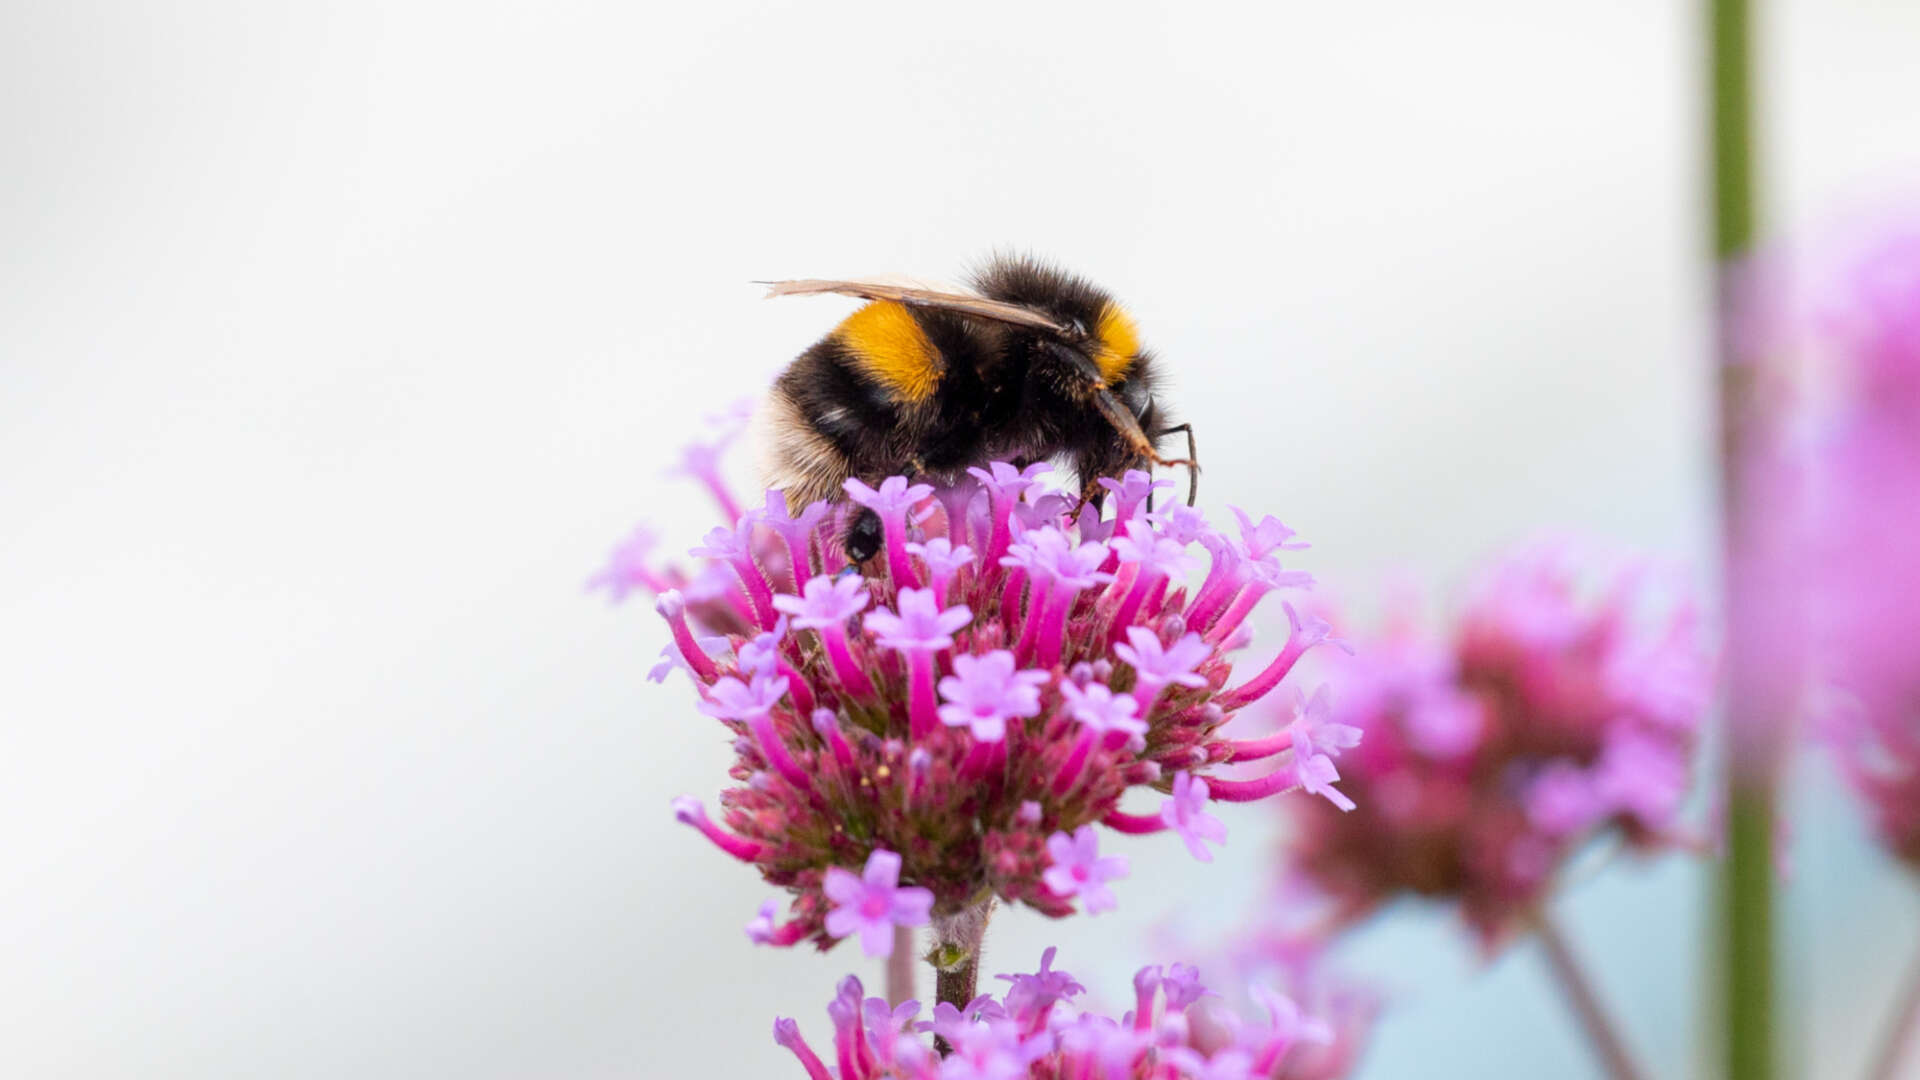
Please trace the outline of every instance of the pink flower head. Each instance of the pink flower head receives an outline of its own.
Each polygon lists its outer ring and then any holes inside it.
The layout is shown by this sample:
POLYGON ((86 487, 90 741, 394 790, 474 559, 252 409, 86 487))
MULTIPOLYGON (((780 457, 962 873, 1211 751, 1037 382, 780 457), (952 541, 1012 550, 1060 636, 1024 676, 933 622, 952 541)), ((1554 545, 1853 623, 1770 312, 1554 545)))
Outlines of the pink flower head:
POLYGON ((1262 1037, 1284 1039, 1289 1045, 1296 1042, 1329 1043, 1333 1038, 1332 1030, 1325 1021, 1306 1016, 1291 997, 1263 985, 1255 984, 1249 991, 1267 1011, 1269 1020, 1262 1037))
POLYGON ((1850 247, 1825 274, 1815 275, 1816 310, 1812 313, 1816 330, 1856 383, 1858 398, 1881 408, 1894 401, 1903 407, 1920 404, 1920 216, 1904 220, 1880 222, 1869 238, 1850 247))
POLYGON ((1612 810, 1629 814, 1649 829, 1659 829, 1670 824, 1685 798, 1689 784, 1689 770, 1686 750, 1667 739, 1645 734, 1630 725, 1610 733, 1595 770, 1595 788, 1612 810))
POLYGON ((1206 686, 1206 679, 1196 673, 1198 666, 1212 655, 1213 649, 1196 633, 1189 632, 1170 645, 1163 645, 1159 637, 1147 627, 1127 627, 1127 643, 1114 646, 1115 655, 1134 668, 1138 680, 1155 690, 1171 685, 1177 685, 1196 689, 1206 686))
POLYGON ((750 920, 744 928, 747 938, 756 945, 791 945, 802 936, 803 925, 792 923, 783 926, 777 923, 778 902, 769 899, 761 904, 754 919, 750 920))
POLYGON ((1113 909, 1118 902, 1106 882, 1126 876, 1129 870, 1129 862, 1125 856, 1099 857, 1098 852, 1098 836, 1091 825, 1083 825, 1070 836, 1064 832, 1057 832, 1048 838, 1046 845, 1051 864, 1042 877, 1044 883, 1057 897, 1081 897, 1089 914, 1113 909))
POLYGON ((987 468, 969 467, 966 471, 998 499, 1003 499, 1010 503, 1017 503, 1028 488, 1037 483, 1040 476, 1052 469, 1048 462, 1039 462, 1029 465, 1023 470, 1003 462, 992 462, 987 468))
POLYGON ((611 602, 618 603, 634 590, 643 589, 658 592, 668 588, 664 579, 650 568, 651 555, 658 544, 658 538, 652 530, 643 525, 636 528, 610 552, 606 565, 585 583, 588 590, 605 589, 611 602))
POLYGON ((891 517, 903 517, 917 504, 933 494, 934 488, 926 484, 910 484, 905 477, 893 476, 885 479, 876 490, 856 478, 849 478, 844 485, 846 493, 854 502, 867 507, 884 519, 891 517))
POLYGON ((751 519, 778 536, 784 545, 789 568, 795 579, 805 579, 812 571, 810 545, 821 524, 832 512, 830 504, 822 501, 809 504, 796 516, 790 513, 785 495, 778 491, 768 491, 762 508, 750 513, 751 519))
POLYGON ((1240 523, 1243 552, 1247 558, 1255 560, 1265 559, 1274 552, 1284 550, 1304 550, 1309 546, 1304 542, 1294 541, 1295 531, 1268 514, 1256 524, 1246 512, 1235 506, 1228 507, 1240 523))
POLYGON ((890 956, 893 946, 893 926, 918 927, 928 922, 934 894, 922 887, 902 888, 897 885, 902 863, 899 854, 877 848, 870 853, 863 873, 858 876, 838 867, 828 868, 821 891, 835 905, 825 918, 825 931, 836 938, 859 934, 864 954, 876 957, 890 956))
POLYGON ((1202 862, 1212 862, 1213 855, 1206 842, 1225 843, 1227 829, 1223 822, 1207 813, 1210 792, 1206 781, 1182 770, 1175 775, 1171 796, 1163 804, 1160 815, 1165 824, 1179 835, 1194 858, 1202 862))
POLYGON ((1188 506, 1183 503, 1176 503, 1163 510, 1146 514, 1146 520, 1154 525, 1162 535, 1184 546, 1216 534, 1206 521, 1204 514, 1199 508, 1188 506))
POLYGON ((1116 497, 1115 520, 1126 521, 1134 516, 1135 508, 1147 504, 1155 490, 1171 488, 1175 486, 1173 481, 1165 479, 1156 480, 1148 473, 1138 470, 1129 470, 1120 480, 1104 477, 1098 478, 1098 484, 1116 497))
POLYGON ((754 919, 747 924, 745 929, 747 936, 757 944, 764 943, 772 938, 774 919, 778 909, 777 901, 769 900, 762 903, 754 919))
MULTIPOLYGON (((1057 493, 1049 492, 1013 505, 1013 521, 1017 524, 1016 533, 1024 533, 1031 530, 1050 527, 1058 528, 1072 504, 1068 499, 1057 493)), ((1082 540, 1093 541, 1094 537, 1082 536, 1082 540)))
POLYGON ((689 554, 702 558, 730 561, 752 557, 754 549, 751 523, 743 522, 733 527, 716 527, 706 532, 701 545, 690 550, 689 554))
POLYGON ((747 682, 731 677, 723 677, 708 689, 708 700, 698 706, 700 711, 716 718, 749 721, 769 713, 787 693, 788 681, 785 677, 757 671, 747 682))
POLYGON ((897 613, 880 610, 867 615, 866 625, 881 646, 904 652, 930 652, 953 647, 953 634, 972 622, 972 612, 966 605, 960 605, 941 611, 931 589, 905 589, 899 593, 897 613))
POLYGON ((1527 786, 1524 803, 1529 822, 1543 834, 1557 839, 1582 831, 1605 815, 1608 803, 1597 789, 1592 776, 1571 762, 1557 761, 1550 764, 1527 786))
POLYGON ((1307 792, 1321 796, 1343 812, 1352 811, 1357 806, 1354 801, 1332 785, 1341 778, 1330 756, 1322 754, 1300 756, 1297 751, 1292 766, 1298 786, 1307 792))
POLYGON ((1324 684, 1309 699, 1297 692, 1294 716, 1283 732, 1291 742, 1292 756, 1291 767, 1297 784, 1307 792, 1320 795, 1344 812, 1352 810, 1356 803, 1331 785, 1340 779, 1332 758, 1360 743, 1362 732, 1358 727, 1336 721, 1331 716, 1324 684))
POLYGON ((1084 992, 1085 988, 1068 972, 1051 967, 1058 948, 1049 946, 1043 953, 1038 970, 1031 974, 1003 974, 995 977, 1010 984, 1003 1002, 1003 1015, 1018 1022, 1030 1023, 1045 1016, 1054 1004, 1084 992))
POLYGON ((1248 990, 1265 1012, 1264 1021, 1244 1021, 1222 1008, 1210 1008, 1200 1021, 1189 1010, 1208 993, 1189 965, 1143 969, 1134 977, 1134 1009, 1120 1017, 1108 1016, 1074 999, 1086 989, 1068 973, 1050 968, 1055 950, 1048 949, 1037 973, 996 976, 1009 985, 1002 1000, 984 994, 962 1008, 943 1002, 935 1007, 932 1021, 914 1024, 917 1002, 891 1008, 878 998, 864 998, 858 980, 847 979, 828 1009, 840 1072, 831 1072, 789 1019, 775 1021, 774 1041, 794 1054, 809 1080, 1031 1080, 1336 1080, 1350 1072, 1368 1017, 1356 1022, 1353 1009, 1335 1001, 1331 1019, 1302 1009, 1293 998, 1257 983, 1248 990), (952 1052, 942 1059, 923 1040, 930 1034, 945 1040, 952 1052))
POLYGON ((1167 1008, 1171 1010, 1182 1010, 1208 996, 1217 996, 1203 984, 1198 967, 1188 964, 1175 963, 1168 965, 1160 981, 1160 988, 1165 998, 1167 1008))
POLYGON ((1040 711, 1040 689, 1050 681, 1049 673, 1037 671, 1017 671, 1013 655, 1004 649, 979 656, 962 655, 954 659, 954 674, 940 679, 939 692, 946 703, 939 707, 938 714, 942 723, 952 727, 967 726, 975 739, 995 743, 1005 738, 1007 720, 1037 716, 1040 711))
POLYGON ((1436 691, 1408 704, 1404 719, 1408 741, 1422 754, 1437 761, 1463 759, 1478 747, 1487 723, 1484 709, 1479 699, 1469 694, 1436 691))
POLYGON ((1124 696, 1117 696, 1105 685, 1094 681, 1083 688, 1069 682, 1062 682, 1059 687, 1067 703, 1071 715, 1092 732, 1099 735, 1118 732, 1131 736, 1147 734, 1148 726, 1145 721, 1135 716, 1138 706, 1134 699, 1124 696))
POLYGON ((923 543, 909 543, 906 550, 920 557, 928 566, 930 574, 937 580, 944 580, 953 576, 960 568, 971 566, 974 560, 974 551, 964 544, 955 548, 946 537, 935 537, 923 543))
POLYGON ((1920 639, 1920 545, 1913 541, 1911 523, 1920 520, 1920 295, 1920 209, 1910 202, 1876 214, 1814 244, 1793 270, 1815 302, 1793 338, 1837 393, 1815 429, 1808 480, 1812 499, 1811 564, 1809 606, 1813 615, 1813 663, 1830 699, 1821 732, 1884 845, 1910 868, 1920 868, 1920 671, 1914 642, 1920 639))
POLYGON ((683 447, 680 459, 668 472, 693 478, 707 489, 716 501, 722 515, 729 521, 736 520, 741 516, 740 508, 723 477, 720 465, 723 453, 738 435, 739 428, 734 426, 711 441, 690 443, 683 447))
POLYGON ((819 575, 805 581, 801 595, 781 594, 774 598, 775 609, 791 616, 794 627, 802 629, 816 629, 841 626, 849 619, 865 610, 869 602, 864 580, 857 576, 845 575, 841 576, 819 575))
POLYGON ((1571 543, 1524 548, 1486 569, 1446 637, 1425 637, 1411 617, 1401 617, 1350 659, 1334 658, 1327 671, 1332 697, 1308 703, 1284 730, 1300 786, 1327 801, 1292 801, 1297 826, 1289 841, 1290 863, 1333 898, 1342 919, 1356 919, 1403 892, 1454 901, 1485 947, 1494 948, 1523 926, 1562 862, 1592 835, 1610 830, 1632 850, 1651 854, 1682 842, 1672 823, 1685 794, 1699 717, 1684 708, 1703 709, 1711 696, 1711 664, 1690 599, 1628 560, 1601 558, 1571 543))
POLYGON ((1141 573, 1182 579, 1197 566, 1197 560, 1187 552, 1188 541, 1158 532, 1147 522, 1135 519, 1123 522, 1120 535, 1111 540, 1111 549, 1122 563, 1139 565, 1141 573))
MULTIPOLYGON (((1276 794, 1297 783, 1284 756, 1251 781, 1217 775, 1243 748, 1224 729, 1280 686, 1325 633, 1292 614, 1286 642, 1234 670, 1245 634, 1206 626, 1201 598, 1183 579, 1195 568, 1181 530, 1212 538, 1196 511, 1169 506, 1158 533, 1137 516, 1123 521, 1035 489, 1044 468, 994 463, 952 488, 888 478, 850 492, 882 518, 886 565, 836 566, 849 516, 845 502, 792 512, 779 494, 713 532, 685 568, 665 564, 643 587, 665 594, 659 610, 674 638, 666 666, 687 669, 701 709, 729 731, 734 759, 715 819, 687 799, 675 811, 711 843, 793 896, 783 923, 756 919, 753 936, 779 946, 880 933, 854 920, 848 850, 889 852, 897 892, 930 896, 929 919, 953 927, 989 895, 1057 917, 1105 904, 1113 864, 1093 855, 1085 894, 1048 887, 1079 864, 1048 849, 1051 837, 1172 831, 1203 851, 1219 836, 1205 799, 1244 801, 1276 794), (1178 813, 1129 815, 1120 808, 1129 790, 1164 787, 1178 773, 1178 813)), ((1245 614, 1260 598, 1232 544, 1214 544, 1231 566, 1214 576, 1212 627, 1245 614)), ((969 1045, 995 1045, 1019 1058, 1032 1031, 996 1043, 983 1018, 969 1045)), ((1113 1054, 1128 1042, 1085 1033, 1113 1054)), ((876 1045, 874 1061, 901 1062, 876 1045)))
POLYGON ((1037 582, 1076 592, 1113 579, 1112 575, 1099 572, 1108 552, 1106 545, 1096 542, 1075 544, 1060 528, 1049 526, 1030 530, 1010 546, 1009 554, 1001 559, 1003 565, 1024 568, 1037 582))
POLYGON ((783 616, 771 629, 738 646, 736 654, 740 671, 767 676, 774 675, 779 659, 779 651, 787 632, 787 619, 783 616))

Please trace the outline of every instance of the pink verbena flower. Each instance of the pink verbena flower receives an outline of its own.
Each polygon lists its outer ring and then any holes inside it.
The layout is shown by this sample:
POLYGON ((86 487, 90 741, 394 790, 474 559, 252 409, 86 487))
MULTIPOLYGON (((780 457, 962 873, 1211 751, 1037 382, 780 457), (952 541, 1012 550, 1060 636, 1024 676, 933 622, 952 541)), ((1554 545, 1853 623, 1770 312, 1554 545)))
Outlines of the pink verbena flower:
POLYGON ((1060 688, 1071 716, 1082 724, 1087 731, 1096 736, 1115 734, 1123 736, 1145 735, 1148 729, 1146 721, 1136 716, 1138 705, 1134 699, 1113 693, 1106 685, 1091 681, 1083 688, 1070 681, 1061 684, 1060 688))
POLYGON ((1814 664, 1824 686, 1820 733, 1831 746, 1845 779, 1866 807, 1882 844, 1908 865, 1920 869, 1920 664, 1915 661, 1920 632, 1920 546, 1912 538, 1913 523, 1920 520, 1920 211, 1910 205, 1819 237, 1793 256, 1793 274, 1804 286, 1807 299, 1785 330, 1789 343, 1803 352, 1807 367, 1829 384, 1830 407, 1816 419, 1810 475, 1813 508, 1811 589, 1814 664))
POLYGON ((859 979, 849 976, 828 1008, 836 1073, 806 1040, 793 1020, 780 1018, 774 1024, 774 1041, 794 1054, 808 1080, 1062 1080, 1069 1078, 1154 1080, 1340 1080, 1356 1062, 1357 1046, 1340 1046, 1349 1029, 1302 1010, 1291 997, 1260 984, 1249 989, 1265 1017, 1248 1021, 1218 1006, 1191 968, 1144 968, 1135 976, 1133 1009, 1117 1016, 1104 1015, 1074 1001, 1086 990, 1069 974, 1051 967, 1055 950, 1048 948, 1037 973, 998 977, 1010 985, 1002 998, 983 995, 962 1008, 942 1002, 929 1021, 913 1023, 921 1008, 917 1001, 890 1008, 881 998, 866 997, 859 979), (944 1058, 935 1052, 928 1036, 936 1036, 951 1051, 944 1058))
POLYGON ((870 956, 889 956, 893 950, 893 926, 914 927, 927 924, 933 900, 931 892, 923 888, 900 888, 898 882, 901 865, 900 855, 881 849, 871 851, 863 873, 857 876, 839 867, 828 868, 823 881, 823 893, 835 905, 825 918, 826 932, 840 938, 858 933, 864 952, 870 956))
POLYGON ((1080 897, 1088 914, 1114 909, 1118 902, 1106 882, 1126 876, 1129 870, 1129 862, 1125 856, 1098 856, 1098 835, 1092 825, 1083 825, 1070 836, 1064 832, 1056 832, 1047 839, 1047 849, 1051 864, 1041 878, 1050 891, 1062 898, 1080 897))
POLYGON ((618 603, 633 591, 642 590, 657 594, 665 592, 674 587, 669 579, 654 570, 650 564, 652 553, 658 545, 658 538, 650 528, 643 525, 636 528, 610 552, 605 566, 586 581, 588 591, 605 590, 611 602, 618 603))
POLYGON ((1049 682, 1047 674, 1039 671, 1017 671, 1013 654, 1004 649, 977 656, 963 655, 953 658, 953 674, 941 679, 938 688, 944 702, 937 711, 941 721, 948 726, 967 726, 976 740, 991 743, 1004 739, 1007 721, 1037 716, 1041 710, 1040 689, 1049 682))
MULTIPOLYGON (((1162 944, 1201 958, 1201 965, 1248 987, 1253 1001, 1268 1013, 1270 1028, 1295 1031, 1299 1041, 1284 1055, 1281 1074, 1299 1080, 1327 1080, 1351 1073, 1368 1041, 1382 1003, 1379 993, 1331 969, 1325 960, 1332 940, 1327 932, 1338 909, 1306 879, 1297 874, 1282 878, 1250 919, 1200 948, 1178 942, 1177 934, 1162 944)), ((1240 1021, 1215 1009, 1190 1010, 1198 1042, 1209 1047, 1246 1047, 1243 1039, 1235 1036, 1240 1021)), ((1197 978, 1197 970, 1176 964, 1166 968, 1164 991, 1170 1004, 1182 996, 1174 983, 1197 978)))
MULTIPOLYGON (((1325 625, 1290 617, 1291 632, 1246 672, 1236 673, 1233 650, 1246 644, 1242 620, 1263 596, 1300 587, 1275 561, 1291 533, 1270 518, 1247 522, 1252 540, 1217 535, 1196 512, 1168 512, 1173 534, 1136 513, 1112 541, 1115 520, 1038 487, 1047 467, 990 464, 950 487, 889 478, 848 490, 881 521, 887 557, 849 568, 839 546, 849 515, 821 505, 790 511, 778 495, 708 534, 692 570, 663 569, 661 613, 674 639, 669 658, 691 674, 700 709, 728 728, 735 751, 732 780, 713 819, 690 800, 679 805, 681 818, 794 898, 784 921, 755 920, 753 937, 776 944, 806 939, 823 948, 857 931, 825 888, 830 875, 841 890, 878 850, 899 856, 897 886, 928 890, 935 933, 992 895, 1062 917, 1076 905, 1045 879, 1061 865, 1047 841, 1102 825, 1133 835, 1175 829, 1191 847, 1223 838, 1209 801, 1250 801, 1297 786, 1291 745, 1267 754, 1268 775, 1245 781, 1216 776, 1218 767, 1243 755, 1222 727, 1279 687, 1302 656, 1324 639, 1325 625), (1179 814, 1132 814, 1122 808, 1129 790, 1153 788, 1149 807, 1174 790, 1179 814), (1224 560, 1204 567, 1196 546, 1224 560)), ((1150 479, 1127 476, 1117 494, 1144 498, 1150 479)))
POLYGON ((1565 545, 1540 545, 1513 553, 1489 567, 1457 616, 1450 640, 1425 637, 1405 618, 1396 619, 1390 632, 1327 664, 1329 697, 1307 701, 1277 738, 1290 739, 1302 785, 1312 790, 1337 773, 1359 808, 1348 814, 1321 800, 1295 801, 1288 861, 1336 901, 1339 922, 1352 921, 1404 892, 1453 901, 1489 949, 1504 940, 1548 892, 1555 871, 1574 849, 1603 830, 1645 853, 1692 841, 1677 825, 1699 726, 1711 689, 1711 662, 1690 600, 1664 601, 1652 576, 1632 566, 1609 574, 1565 545))
POLYGON ((1205 811, 1209 801, 1209 789, 1206 781, 1183 771, 1176 774, 1170 797, 1163 804, 1160 815, 1163 822, 1178 834, 1196 860, 1210 862, 1213 856, 1206 843, 1225 843, 1226 825, 1205 811))
POLYGON ((933 653, 953 646, 953 633, 972 622, 972 612, 963 604, 941 611, 930 590, 906 589, 898 597, 897 611, 878 610, 868 617, 867 626, 882 647, 910 653, 917 652, 933 653))

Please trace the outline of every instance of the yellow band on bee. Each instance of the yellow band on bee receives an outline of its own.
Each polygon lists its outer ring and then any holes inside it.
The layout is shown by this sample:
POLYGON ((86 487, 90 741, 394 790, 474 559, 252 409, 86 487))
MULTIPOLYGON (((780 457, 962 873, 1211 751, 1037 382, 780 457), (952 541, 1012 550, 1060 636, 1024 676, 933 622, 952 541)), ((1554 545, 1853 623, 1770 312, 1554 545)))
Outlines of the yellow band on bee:
POLYGON ((1140 349, 1137 328, 1130 315, 1117 305, 1109 303, 1102 309, 1096 328, 1096 334, 1100 346, 1095 362, 1105 380, 1109 383, 1123 381, 1140 349))
POLYGON ((933 344, 906 306, 892 301, 878 301, 866 305, 841 323, 834 335, 851 354, 862 371, 906 401, 923 401, 935 392, 941 373, 940 359, 933 344))

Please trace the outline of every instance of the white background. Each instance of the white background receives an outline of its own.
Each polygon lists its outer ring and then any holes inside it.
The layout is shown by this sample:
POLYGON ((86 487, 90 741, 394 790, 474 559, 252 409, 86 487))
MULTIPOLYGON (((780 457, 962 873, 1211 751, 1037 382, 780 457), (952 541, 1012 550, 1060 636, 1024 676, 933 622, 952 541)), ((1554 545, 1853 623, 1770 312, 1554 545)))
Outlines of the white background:
MULTIPOLYGON (((996 245, 1046 253, 1106 284, 1132 306, 1200 434, 1208 500, 1274 511, 1317 543, 1302 564, 1360 598, 1398 567, 1445 586, 1496 544, 1551 525, 1698 561, 1712 549, 1694 5, 1652 0, 1581 5, 1472 1, 1220 6, 856 5, 10 3, 0 14, 0 1072, 19 1077, 602 1077, 798 1075, 767 1035, 776 1012, 825 1039, 824 1002, 857 955, 752 950, 738 929, 770 890, 669 817, 670 796, 719 790, 727 747, 681 686, 643 682, 662 635, 643 604, 612 610, 579 589, 607 546, 642 516, 688 544, 711 523, 699 495, 661 472, 704 414, 760 386, 846 309, 840 300, 761 301, 748 279, 893 271, 947 277, 996 245)), ((1893 0, 1796 0, 1768 6, 1766 183, 1775 221, 1795 220, 1920 176, 1920 7, 1893 0)), ((1352 950, 1398 994, 1367 1076, 1583 1075, 1582 1050, 1527 947, 1482 971, 1444 918, 1392 915, 1352 950)), ((1791 1004, 1819 1030, 1794 1052, 1821 1076, 1853 1076, 1915 927, 1916 903, 1864 846, 1855 814, 1828 791, 1799 827, 1791 1004)), ((1702 876, 1674 861, 1650 873, 1611 871, 1562 905, 1657 1074, 1679 1076, 1701 1051, 1702 876)), ((1052 924, 1015 912, 996 929, 988 970, 1030 968, 1041 946, 1114 998, 1146 951, 1137 932, 1177 905, 1225 920, 1262 881, 1270 814, 1242 807, 1224 861, 1202 868, 1166 837, 1121 841, 1136 863, 1117 915, 1052 924)))

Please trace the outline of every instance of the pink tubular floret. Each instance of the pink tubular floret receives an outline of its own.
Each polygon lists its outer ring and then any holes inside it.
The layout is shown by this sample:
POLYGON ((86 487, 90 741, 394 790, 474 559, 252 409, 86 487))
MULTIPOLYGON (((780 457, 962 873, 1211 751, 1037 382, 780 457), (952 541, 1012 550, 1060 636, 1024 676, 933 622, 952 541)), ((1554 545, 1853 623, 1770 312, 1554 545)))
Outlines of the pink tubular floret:
POLYGON ((697 829, 723 851, 742 861, 753 862, 758 858, 763 850, 762 845, 727 832, 709 819, 702 804, 691 796, 682 796, 675 799, 673 803, 676 819, 697 829))
POLYGON ((1300 786, 1297 774, 1291 767, 1280 769, 1257 780, 1237 781, 1215 777, 1208 781, 1213 798, 1221 801, 1240 802, 1252 801, 1291 790, 1300 786))

